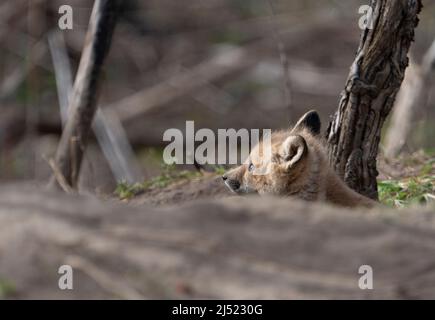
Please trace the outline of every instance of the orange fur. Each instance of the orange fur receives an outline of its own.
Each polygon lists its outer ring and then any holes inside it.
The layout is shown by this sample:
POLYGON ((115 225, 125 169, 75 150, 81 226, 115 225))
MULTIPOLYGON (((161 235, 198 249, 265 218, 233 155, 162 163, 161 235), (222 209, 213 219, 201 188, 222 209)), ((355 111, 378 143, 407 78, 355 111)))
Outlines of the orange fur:
POLYGON ((272 134, 271 141, 272 157, 268 160, 263 154, 262 141, 254 148, 246 162, 242 165, 227 172, 223 177, 227 186, 233 191, 240 194, 254 193, 284 196, 294 196, 309 201, 326 201, 342 206, 351 207, 360 206, 373 207, 376 202, 352 190, 343 182, 329 165, 323 140, 302 120, 310 113, 306 113, 292 130, 277 131, 272 134), (266 174, 258 175, 249 170, 250 166, 256 169, 260 168, 267 169, 266 174))

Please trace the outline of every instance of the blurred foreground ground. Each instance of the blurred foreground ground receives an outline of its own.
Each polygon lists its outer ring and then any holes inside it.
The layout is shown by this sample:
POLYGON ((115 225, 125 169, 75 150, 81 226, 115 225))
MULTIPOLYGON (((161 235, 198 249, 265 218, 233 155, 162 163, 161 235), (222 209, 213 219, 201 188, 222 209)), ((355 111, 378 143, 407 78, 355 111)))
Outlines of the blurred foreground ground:
POLYGON ((226 298, 251 299, 262 298, 301 299, 309 298, 386 299, 435 298, 434 250, 435 236, 435 216, 432 208, 413 208, 401 210, 377 209, 367 211, 340 209, 321 204, 300 202, 295 200, 251 197, 198 202, 159 209, 149 207, 102 203, 94 198, 42 192, 28 187, 8 185, 0 188, 0 296, 4 298, 48 298, 71 299, 117 298, 126 299, 151 298, 226 298), (72 265, 74 272, 74 291, 61 291, 58 286, 58 268, 63 264, 72 265), (373 268, 374 290, 361 290, 357 284, 361 276, 358 272, 360 265, 369 265, 373 268))

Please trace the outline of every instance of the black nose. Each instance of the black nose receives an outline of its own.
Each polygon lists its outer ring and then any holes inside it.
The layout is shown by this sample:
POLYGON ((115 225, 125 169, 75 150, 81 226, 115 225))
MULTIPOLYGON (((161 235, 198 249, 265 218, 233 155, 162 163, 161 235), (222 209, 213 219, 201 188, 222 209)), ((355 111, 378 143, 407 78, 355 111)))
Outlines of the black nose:
POLYGON ((240 185, 241 186, 239 182, 235 180, 230 180, 229 183, 232 190, 236 191, 240 189, 240 185))
POLYGON ((223 181, 226 181, 227 180, 227 176, 225 175, 222 176, 223 181))

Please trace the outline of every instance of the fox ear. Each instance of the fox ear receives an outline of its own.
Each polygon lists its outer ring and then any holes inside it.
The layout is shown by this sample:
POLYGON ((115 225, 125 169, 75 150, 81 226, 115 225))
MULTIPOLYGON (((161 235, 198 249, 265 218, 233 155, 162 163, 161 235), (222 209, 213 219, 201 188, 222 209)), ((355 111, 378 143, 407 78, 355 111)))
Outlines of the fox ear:
POLYGON ((309 129, 312 134, 316 135, 320 134, 321 127, 321 123, 320 118, 318 114, 315 110, 311 110, 302 116, 298 121, 292 130, 292 132, 295 132, 301 129, 305 128, 309 129))
POLYGON ((295 166, 298 162, 306 156, 308 149, 305 139, 299 135, 292 135, 285 140, 281 146, 280 151, 280 155, 284 162, 286 170, 288 170, 295 166))

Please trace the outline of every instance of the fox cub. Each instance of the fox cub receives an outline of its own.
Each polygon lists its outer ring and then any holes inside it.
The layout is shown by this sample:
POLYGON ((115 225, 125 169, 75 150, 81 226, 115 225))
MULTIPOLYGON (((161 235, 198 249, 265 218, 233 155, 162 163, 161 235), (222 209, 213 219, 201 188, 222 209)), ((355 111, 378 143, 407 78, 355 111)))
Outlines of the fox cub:
POLYGON ((225 183, 230 190, 239 194, 255 193, 262 194, 269 194, 283 196, 294 196, 307 201, 327 201, 341 206, 350 207, 360 206, 371 207, 376 206, 376 202, 350 189, 339 177, 329 165, 324 143, 320 137, 321 122, 317 111, 309 111, 295 124, 294 129, 274 132, 271 137, 271 156, 267 157, 263 155, 265 152, 261 142, 251 150, 249 158, 240 166, 229 171, 222 176, 225 183), (264 173, 260 174, 255 174, 260 167, 264 173))

